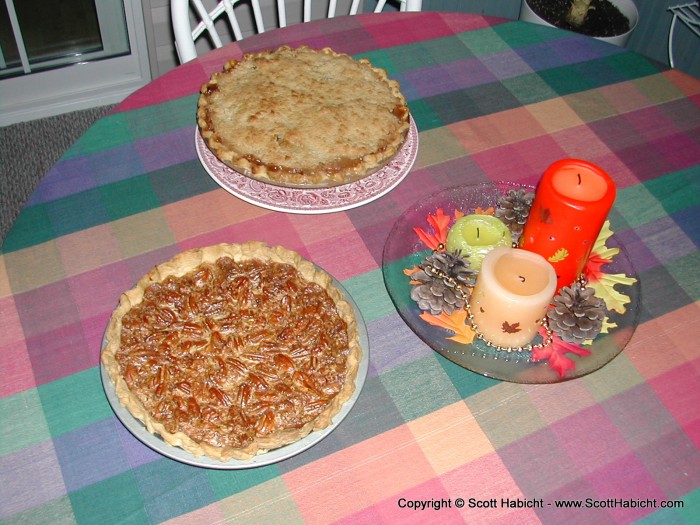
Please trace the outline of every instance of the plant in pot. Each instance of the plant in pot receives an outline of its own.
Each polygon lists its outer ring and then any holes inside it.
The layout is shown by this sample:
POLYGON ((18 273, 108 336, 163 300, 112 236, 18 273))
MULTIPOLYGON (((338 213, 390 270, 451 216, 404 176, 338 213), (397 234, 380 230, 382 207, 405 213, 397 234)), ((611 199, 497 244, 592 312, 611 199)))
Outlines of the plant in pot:
POLYGON ((522 0, 520 15, 521 20, 562 28, 580 33, 621 46, 625 45, 638 20, 638 11, 633 0, 522 0))

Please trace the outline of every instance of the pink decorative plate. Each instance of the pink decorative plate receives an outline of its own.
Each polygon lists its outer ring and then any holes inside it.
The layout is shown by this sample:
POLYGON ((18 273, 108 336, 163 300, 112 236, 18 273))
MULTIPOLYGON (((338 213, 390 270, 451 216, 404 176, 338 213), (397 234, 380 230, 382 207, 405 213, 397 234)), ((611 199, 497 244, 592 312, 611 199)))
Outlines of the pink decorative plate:
POLYGON ((201 137, 198 128, 195 128, 195 144, 198 155, 202 164, 211 177, 224 189, 247 202, 270 210, 301 214, 321 214, 346 210, 366 204, 386 194, 399 184, 411 170, 418 152, 418 132, 414 121, 411 117, 409 132, 403 146, 391 162, 381 170, 359 181, 330 188, 288 188, 257 181, 238 172, 219 161, 208 148, 201 137))

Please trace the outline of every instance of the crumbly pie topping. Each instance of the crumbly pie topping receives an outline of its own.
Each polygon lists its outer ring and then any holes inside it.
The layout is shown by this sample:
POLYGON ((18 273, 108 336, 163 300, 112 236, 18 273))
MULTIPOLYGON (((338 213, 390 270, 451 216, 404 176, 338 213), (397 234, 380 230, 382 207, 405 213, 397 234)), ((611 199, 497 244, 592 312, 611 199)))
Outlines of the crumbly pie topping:
POLYGON ((180 446, 198 456, 204 454, 223 461, 245 458, 299 440, 313 430, 327 426, 354 389, 354 381, 361 352, 352 307, 344 300, 327 275, 293 252, 279 248, 273 249, 258 242, 241 245, 224 245, 186 252, 151 272, 132 290, 124 294, 108 328, 103 361, 114 383, 121 402, 153 432, 161 435, 170 444, 180 446))
POLYGON ((391 160, 401 147, 409 130, 409 113, 405 98, 400 91, 398 82, 389 79, 383 69, 373 67, 367 59, 357 60, 329 49, 313 50, 307 47, 293 48, 284 46, 276 50, 244 55, 240 61, 231 60, 202 87, 197 111, 198 123, 203 139, 219 160, 245 175, 270 183, 293 186, 333 186, 358 180, 379 170, 391 160))

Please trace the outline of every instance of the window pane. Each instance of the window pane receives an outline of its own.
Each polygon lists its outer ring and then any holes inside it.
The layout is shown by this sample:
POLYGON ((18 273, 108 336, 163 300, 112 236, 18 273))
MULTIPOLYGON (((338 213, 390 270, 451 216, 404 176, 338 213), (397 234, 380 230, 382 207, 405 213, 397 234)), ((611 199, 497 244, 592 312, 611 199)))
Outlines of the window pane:
POLYGON ((5 2, 0 2, 0 46, 5 64, 1 67, 7 68, 21 66, 21 61, 18 49, 14 37, 9 16, 5 2))
POLYGON ((14 4, 30 63, 34 63, 57 58, 101 50, 103 48, 96 8, 93 0, 63 0, 59 2, 47 2, 43 0, 22 0, 14 4))
MULTIPOLYGON (((129 55, 130 49, 123 1, 110 0, 63 0, 49 3, 44 0, 10 0, 14 7, 21 33, 22 43, 26 52, 29 72, 39 72, 80 62, 85 62, 129 55)), ((22 65, 20 42, 15 42, 8 11, 3 0, 0 4, 0 29, 1 33, 0 79, 20 76, 27 73, 22 65)))

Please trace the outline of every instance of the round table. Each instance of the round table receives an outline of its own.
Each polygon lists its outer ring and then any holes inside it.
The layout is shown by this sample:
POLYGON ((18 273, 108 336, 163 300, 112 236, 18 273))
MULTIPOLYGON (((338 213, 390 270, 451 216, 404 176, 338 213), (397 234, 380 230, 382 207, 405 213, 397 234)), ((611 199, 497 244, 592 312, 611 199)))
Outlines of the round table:
POLYGON ((469 14, 425 12, 340 17, 267 32, 209 53, 150 82, 89 129, 43 179, 6 238, 0 257, 1 460, 0 517, 10 523, 235 523, 564 522, 628 523, 645 517, 658 522, 690 521, 700 514, 699 307, 700 81, 627 50, 558 29, 469 14), (104 329, 120 295, 152 267, 189 248, 253 239, 294 249, 332 274, 353 297, 367 325, 370 350, 369 373, 354 408, 330 435, 305 452, 271 465, 234 471, 199 468, 165 457, 137 440, 117 419, 102 388, 99 361, 104 329), (528 385, 494 380, 461 368, 432 350, 402 322, 382 282, 382 252, 393 224, 410 205, 446 187, 500 181, 533 186, 550 163, 564 157, 583 158, 607 169, 619 189, 610 220, 636 268, 642 287, 640 324, 625 350, 611 362, 591 375, 554 385, 528 385), (273 211, 238 198, 221 188, 204 169, 195 151, 195 115, 199 86, 229 58, 282 45, 324 47, 371 60, 400 82, 418 131, 419 147, 411 172, 388 193, 360 207, 317 215, 273 211))

